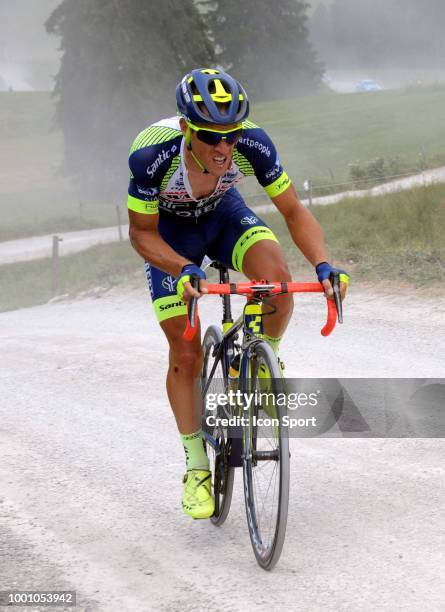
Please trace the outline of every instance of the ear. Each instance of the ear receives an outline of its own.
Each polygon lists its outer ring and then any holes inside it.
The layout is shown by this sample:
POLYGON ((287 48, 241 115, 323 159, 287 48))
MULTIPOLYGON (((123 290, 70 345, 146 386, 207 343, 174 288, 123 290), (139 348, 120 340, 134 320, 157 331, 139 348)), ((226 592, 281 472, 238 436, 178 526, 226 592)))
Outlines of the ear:
POLYGON ((182 116, 179 120, 179 122, 180 128, 183 134, 185 135, 187 131, 187 124, 184 118, 182 116))

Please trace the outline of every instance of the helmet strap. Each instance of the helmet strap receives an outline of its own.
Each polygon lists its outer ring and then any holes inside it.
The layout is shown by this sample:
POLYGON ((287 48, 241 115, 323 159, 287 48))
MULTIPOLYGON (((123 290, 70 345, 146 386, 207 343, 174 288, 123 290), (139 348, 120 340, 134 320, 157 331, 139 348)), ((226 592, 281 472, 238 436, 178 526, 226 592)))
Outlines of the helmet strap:
POLYGON ((202 163, 193 152, 191 142, 191 130, 188 126, 186 132, 185 137, 185 141, 187 148, 189 151, 194 161, 202 172, 205 174, 209 172, 208 171, 202 163))

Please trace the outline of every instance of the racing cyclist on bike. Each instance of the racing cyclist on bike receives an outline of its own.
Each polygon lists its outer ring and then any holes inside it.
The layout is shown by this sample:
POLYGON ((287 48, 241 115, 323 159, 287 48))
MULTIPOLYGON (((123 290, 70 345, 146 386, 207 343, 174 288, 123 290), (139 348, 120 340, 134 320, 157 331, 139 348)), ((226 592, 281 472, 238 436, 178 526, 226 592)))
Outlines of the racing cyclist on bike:
MULTIPOLYGON (((137 136, 130 151, 130 180, 128 200, 131 244, 144 259, 148 283, 156 314, 169 344, 169 365, 166 383, 168 395, 185 451, 186 461, 182 505, 184 512, 195 518, 209 518, 214 512, 209 464, 202 437, 200 399, 198 382, 202 364, 202 353, 199 333, 191 343, 183 339, 186 317, 186 303, 192 296, 199 297, 206 292, 206 276, 200 266, 205 254, 252 279, 266 278, 275 281, 291 281, 289 269, 277 239, 263 221, 246 205, 234 185, 245 176, 255 175, 283 217, 295 244, 314 267, 328 297, 334 294, 328 277, 334 268, 328 263, 322 231, 317 221, 301 203, 291 181, 282 167, 274 145, 263 129, 248 120, 249 102, 244 88, 227 73, 214 69, 196 69, 183 77, 176 90, 178 116, 162 120, 148 127, 137 136), (193 289, 189 281, 192 274, 200 276, 200 291, 193 289)), ((277 310, 264 320, 265 337, 276 352, 293 310, 293 295, 285 294, 271 300, 277 310)), ((344 298, 348 276, 341 270, 341 293, 344 298)))

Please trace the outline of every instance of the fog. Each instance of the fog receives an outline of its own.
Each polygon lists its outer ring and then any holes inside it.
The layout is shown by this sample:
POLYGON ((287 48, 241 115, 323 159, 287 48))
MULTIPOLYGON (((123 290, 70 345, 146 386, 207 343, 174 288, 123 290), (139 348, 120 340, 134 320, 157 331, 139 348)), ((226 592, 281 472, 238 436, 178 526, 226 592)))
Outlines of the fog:
MULTIPOLYGON (((363 79, 372 74, 378 74, 386 86, 398 87, 424 80, 432 82, 444 80, 445 52, 445 39, 442 34, 445 27, 445 4, 437 0, 377 0, 372 3, 368 0, 309 0, 307 13, 310 39, 319 59, 323 62, 327 77, 325 81, 338 91, 351 90, 345 83, 353 81, 361 74, 363 79), (417 15, 416 28, 411 27, 417 15), (413 29, 417 33, 413 39, 413 29)), ((60 40, 46 32, 44 24, 53 10, 60 4, 60 0, 16 0, 13 4, 7 0, 0 0, 0 90, 51 90, 54 85, 54 78, 60 66, 60 40)), ((205 13, 209 8, 201 8, 205 13)), ((201 1, 195 0, 198 7, 201 1)))
MULTIPOLYGON (((73 71, 82 99, 70 110, 65 101, 62 131, 55 119, 57 98, 53 96, 8 98, 7 92, 51 92, 61 64, 60 37, 46 32, 45 23, 60 0, 14 1, 0 0, 0 76, 2 135, 0 182, 1 206, 4 210, 2 239, 50 231, 75 211, 80 227, 114 222, 114 213, 110 215, 105 203, 124 203, 127 177, 126 159, 129 147, 136 134, 151 122, 174 112, 174 84, 190 66, 165 66, 165 82, 150 83, 153 89, 169 84, 158 100, 144 98, 140 84, 147 85, 135 66, 134 81, 131 81, 132 63, 125 65, 112 86, 107 82, 111 71, 99 72, 102 86, 110 87, 111 95, 104 94, 103 101, 119 96, 116 116, 113 111, 107 124, 103 118, 110 109, 94 97, 97 81, 77 70, 73 71), (34 156, 28 179, 23 181, 23 149, 31 150, 34 156), (91 135, 91 143, 76 143, 77 151, 72 147, 82 130, 91 135), (79 157, 84 158, 84 164, 72 181, 69 173, 78 166, 79 157), (105 124, 96 132, 88 126, 102 120, 105 124)), ((310 30, 310 40, 321 66, 323 77, 318 93, 323 96, 330 91, 345 93, 355 92, 360 81, 371 78, 382 89, 425 86, 444 81, 444 4, 435 0, 384 0, 310 0, 306 25, 310 30), (411 27, 417 14, 416 28, 411 27)), ((260 74, 267 90, 258 94, 252 86, 253 112, 258 104, 269 98, 279 99, 304 93, 301 79, 286 76, 281 86, 280 62, 266 54, 257 69, 249 72, 254 78, 260 74)), ((137 47, 133 58, 148 57, 154 44, 150 36, 146 38, 146 48, 137 47)), ((289 155, 304 179, 313 170, 289 155)), ((108 36, 101 22, 97 43, 98 57, 102 42, 108 36)), ((320 165, 327 176, 332 175, 331 162, 322 159, 320 165)), ((336 181, 346 180, 347 166, 345 162, 345 170, 336 170, 336 181)), ((421 142, 416 152, 430 149, 430 142, 421 142)), ((246 32, 232 32, 235 44, 246 32)), ((79 55, 85 51, 80 40, 75 52, 79 55)), ((170 39, 159 32, 164 45, 170 39)), ((251 15, 260 22, 265 21, 260 15, 251 15)), ((216 44, 216 59, 221 51, 216 44)))
POLYGON ((48 35, 44 27, 44 23, 54 8, 59 4, 60 0, 16 0, 12 2, 5 0, 0 0, 0 91, 11 89, 16 91, 45 90, 53 89, 55 77, 60 65, 59 39, 48 35))

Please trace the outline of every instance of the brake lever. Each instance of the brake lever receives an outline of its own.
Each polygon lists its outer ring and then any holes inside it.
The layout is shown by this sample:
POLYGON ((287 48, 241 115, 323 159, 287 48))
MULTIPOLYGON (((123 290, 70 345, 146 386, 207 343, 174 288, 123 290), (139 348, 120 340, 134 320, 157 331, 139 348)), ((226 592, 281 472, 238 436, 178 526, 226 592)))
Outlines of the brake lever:
POLYGON ((339 324, 343 324, 343 316, 342 303, 340 289, 340 272, 331 272, 329 279, 331 283, 333 290, 334 294, 334 298, 337 314, 339 324))
MULTIPOLYGON (((190 326, 193 330, 196 325, 197 303, 197 298, 193 297, 189 300, 188 311, 188 318, 190 322, 190 326)), ((192 274, 190 277, 190 281, 192 288, 199 291, 199 285, 200 277, 196 274, 192 274)))

